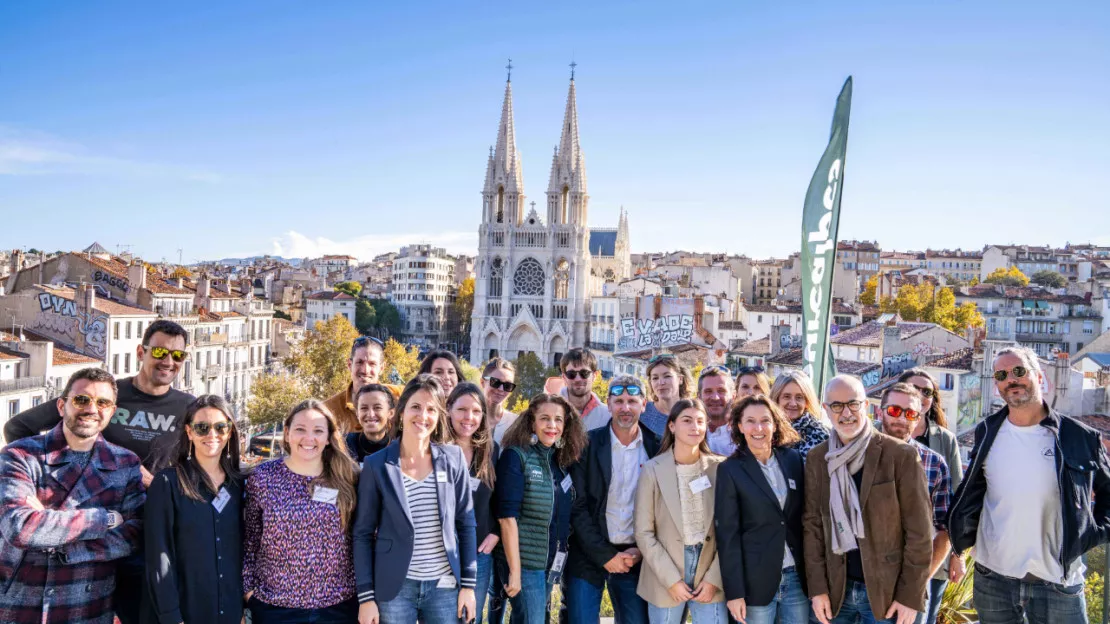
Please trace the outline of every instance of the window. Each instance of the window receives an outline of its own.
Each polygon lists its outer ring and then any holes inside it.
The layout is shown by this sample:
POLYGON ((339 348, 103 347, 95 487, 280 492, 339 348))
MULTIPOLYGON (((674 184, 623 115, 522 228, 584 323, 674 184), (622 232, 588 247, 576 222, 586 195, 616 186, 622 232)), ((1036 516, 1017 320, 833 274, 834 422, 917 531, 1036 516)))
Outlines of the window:
POLYGON ((9 400, 9 406, 8 413, 9 417, 17 415, 20 411, 20 402, 17 398, 16 400, 9 400))
POLYGON ((124 367, 123 371, 125 375, 130 373, 130 361, 131 353, 124 353, 124 367))
POLYGON ((132 325, 130 321, 129 321, 125 323, 125 336, 128 340, 132 338, 132 325))
POLYGON ((112 371, 113 375, 119 375, 119 354, 113 354, 113 360, 112 371))
POLYGON ((37 396, 32 399, 32 404, 33 406, 37 406, 41 404, 44 400, 42 396, 37 396))
POLYGON ((113 339, 120 340, 120 322, 114 322, 113 331, 113 339))

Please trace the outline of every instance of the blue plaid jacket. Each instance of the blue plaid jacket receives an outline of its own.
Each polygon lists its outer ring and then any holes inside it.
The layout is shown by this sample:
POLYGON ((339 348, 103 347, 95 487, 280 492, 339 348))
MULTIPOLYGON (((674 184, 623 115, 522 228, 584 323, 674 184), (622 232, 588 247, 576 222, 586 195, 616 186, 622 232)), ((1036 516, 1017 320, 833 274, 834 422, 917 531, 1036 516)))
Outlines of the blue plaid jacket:
POLYGON ((60 424, 47 433, 14 442, 0 452, 0 622, 21 624, 84 623, 111 624, 114 616, 111 598, 115 585, 115 560, 133 553, 141 539, 141 508, 145 499, 138 456, 99 437, 84 468, 73 459, 60 424), (125 522, 114 529, 108 529, 110 509, 121 513, 125 522), (46 509, 40 511, 26 502, 32 496, 46 509))
POLYGON ((924 445, 911 438, 909 443, 918 451, 925 474, 933 508, 933 520, 934 528, 938 531, 947 530, 947 515, 953 493, 951 477, 947 464, 942 456, 924 445))

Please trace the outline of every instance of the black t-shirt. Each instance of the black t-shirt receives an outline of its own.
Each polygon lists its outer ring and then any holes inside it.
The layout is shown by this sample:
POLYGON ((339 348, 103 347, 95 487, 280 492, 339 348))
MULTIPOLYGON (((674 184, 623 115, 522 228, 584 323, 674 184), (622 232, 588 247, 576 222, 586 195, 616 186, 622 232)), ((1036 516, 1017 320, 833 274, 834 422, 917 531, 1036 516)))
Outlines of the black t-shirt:
POLYGON ((380 441, 373 441, 363 436, 361 432, 351 432, 346 435, 345 440, 349 455, 361 466, 362 462, 366 457, 383 449, 389 444, 391 440, 389 435, 385 435, 380 441))
MULTIPOLYGON (((135 387, 133 377, 117 381, 118 392, 116 413, 102 435, 107 441, 127 449, 139 456, 145 466, 153 472, 165 466, 172 443, 177 437, 164 435, 176 432, 178 423, 183 419, 186 408, 195 399, 192 395, 172 388, 166 393, 160 396, 149 395, 135 387)), ((8 442, 37 435, 56 426, 62 420, 55 401, 50 399, 13 417, 4 425, 4 435, 8 442)))
MULTIPOLYGON (((848 579, 862 583, 865 581, 860 550, 857 548, 846 553, 847 575, 848 579)), ((862 486, 862 481, 863 471, 862 469, 851 475, 856 487, 858 493, 862 486)))

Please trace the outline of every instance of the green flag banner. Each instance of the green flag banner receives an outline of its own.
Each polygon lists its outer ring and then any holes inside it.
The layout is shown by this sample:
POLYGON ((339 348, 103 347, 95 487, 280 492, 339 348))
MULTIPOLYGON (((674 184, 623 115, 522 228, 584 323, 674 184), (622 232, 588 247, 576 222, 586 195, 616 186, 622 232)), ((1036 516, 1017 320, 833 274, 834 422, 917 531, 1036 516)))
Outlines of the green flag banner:
POLYGON ((852 79, 849 75, 837 99, 829 141, 812 178, 806 194, 803 214, 801 255, 802 293, 805 326, 804 345, 804 370, 813 378, 816 390, 821 393, 826 382, 836 374, 835 363, 829 344, 832 296, 832 282, 837 243, 852 90, 852 79))

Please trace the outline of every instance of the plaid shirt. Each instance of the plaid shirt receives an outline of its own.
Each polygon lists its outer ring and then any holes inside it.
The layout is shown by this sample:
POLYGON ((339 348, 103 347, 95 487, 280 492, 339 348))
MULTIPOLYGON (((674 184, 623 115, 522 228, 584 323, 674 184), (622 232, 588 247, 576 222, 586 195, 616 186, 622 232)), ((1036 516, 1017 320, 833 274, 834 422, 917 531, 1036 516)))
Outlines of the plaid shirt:
POLYGON ((933 520, 934 528, 938 531, 947 530, 946 519, 953 492, 949 470, 943 457, 939 454, 911 438, 909 442, 919 453, 933 505, 933 520))
POLYGON ((14 442, 0 452, 0 623, 62 624, 111 623, 114 617, 111 598, 115 585, 115 560, 133 553, 141 538, 141 508, 145 500, 140 471, 140 460, 134 453, 97 438, 87 463, 83 468, 67 445, 61 423, 47 433, 14 442), (109 509, 121 513, 125 523, 109 530, 109 509), (33 496, 46 509, 37 510, 26 502, 33 496))

